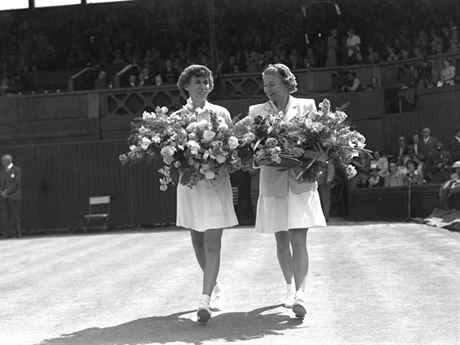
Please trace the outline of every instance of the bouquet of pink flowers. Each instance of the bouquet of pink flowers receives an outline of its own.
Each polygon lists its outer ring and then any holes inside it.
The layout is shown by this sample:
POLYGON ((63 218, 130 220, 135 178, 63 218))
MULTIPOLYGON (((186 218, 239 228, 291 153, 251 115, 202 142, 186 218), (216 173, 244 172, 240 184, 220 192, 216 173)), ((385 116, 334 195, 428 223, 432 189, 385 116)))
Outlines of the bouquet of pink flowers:
POLYGON ((243 119, 236 124, 234 128, 244 128, 246 132, 242 130, 234 133, 240 142, 239 152, 246 162, 252 159, 256 165, 273 165, 283 167, 295 167, 298 171, 298 180, 314 180, 321 170, 321 166, 328 160, 333 160, 345 169, 349 177, 355 176, 356 172, 354 168, 350 163, 353 157, 357 156, 360 152, 365 152, 365 137, 358 132, 351 129, 346 120, 348 116, 342 111, 330 112, 330 101, 326 99, 319 106, 318 111, 301 114, 286 123, 282 120, 284 114, 269 114, 264 117, 258 116, 252 121, 248 119, 243 119), (251 137, 248 133, 253 133, 252 140, 244 140, 251 137))
POLYGON ((162 165, 158 172, 162 175, 160 179, 160 189, 165 191, 170 183, 176 184, 178 182, 191 188, 202 180, 214 181, 223 173, 229 169, 237 169, 241 163, 237 150, 239 145, 238 140, 233 134, 232 130, 224 120, 211 111, 198 108, 194 110, 190 101, 181 110, 169 115, 167 108, 157 108, 154 113, 144 113, 143 117, 134 121, 131 135, 129 139, 131 144, 130 151, 120 156, 122 163, 146 161, 150 161, 157 158, 162 160, 162 165))

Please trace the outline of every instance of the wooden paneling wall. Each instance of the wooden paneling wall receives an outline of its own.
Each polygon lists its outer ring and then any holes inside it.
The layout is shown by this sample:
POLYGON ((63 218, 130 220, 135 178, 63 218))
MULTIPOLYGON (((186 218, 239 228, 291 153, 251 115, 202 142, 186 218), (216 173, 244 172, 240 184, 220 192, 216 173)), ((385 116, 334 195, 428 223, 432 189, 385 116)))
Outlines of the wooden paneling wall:
POLYGON ((437 137, 440 141, 446 145, 453 139, 455 128, 460 128, 460 110, 452 108, 441 108, 436 110, 424 111, 418 111, 403 113, 385 115, 382 119, 382 132, 386 134, 382 136, 382 150, 386 153, 393 153, 397 144, 397 140, 400 135, 403 135, 410 139, 412 135, 417 133, 420 135, 421 129, 425 127, 430 127, 432 136, 437 137))
POLYGON ((408 218, 409 214, 409 199, 410 201, 410 217, 420 217, 424 218, 428 216, 434 208, 439 208, 441 205, 438 196, 440 184, 435 184, 431 185, 413 186, 409 195, 408 187, 380 188, 374 188, 370 189, 366 188, 354 189, 349 190, 348 194, 349 198, 349 219, 357 221, 370 220, 401 221, 408 218))
POLYGON ((175 222, 175 188, 165 192, 159 191, 156 172, 157 167, 153 165, 121 166, 118 155, 127 151, 127 143, 122 140, 110 141, 86 142, 77 143, 0 147, 0 152, 10 152, 14 157, 15 163, 23 169, 23 220, 25 229, 48 229, 80 227, 84 225, 83 215, 88 212, 88 197, 107 194, 112 196, 111 225, 162 224, 175 222))

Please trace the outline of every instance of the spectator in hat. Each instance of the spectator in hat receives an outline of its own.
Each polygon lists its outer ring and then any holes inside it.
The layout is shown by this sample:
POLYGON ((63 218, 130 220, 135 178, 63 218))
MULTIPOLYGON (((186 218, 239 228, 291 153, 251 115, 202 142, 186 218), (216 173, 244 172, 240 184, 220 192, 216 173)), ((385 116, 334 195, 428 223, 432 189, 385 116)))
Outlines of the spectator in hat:
POLYGON ((369 171, 370 175, 367 180, 366 183, 366 187, 368 188, 381 187, 384 185, 384 178, 379 174, 380 170, 379 166, 378 165, 374 163, 375 164, 371 164, 369 171))
POLYGON ((460 180, 460 161, 456 161, 452 166, 452 168, 455 172, 451 175, 450 179, 452 180, 456 180, 456 181, 460 180))

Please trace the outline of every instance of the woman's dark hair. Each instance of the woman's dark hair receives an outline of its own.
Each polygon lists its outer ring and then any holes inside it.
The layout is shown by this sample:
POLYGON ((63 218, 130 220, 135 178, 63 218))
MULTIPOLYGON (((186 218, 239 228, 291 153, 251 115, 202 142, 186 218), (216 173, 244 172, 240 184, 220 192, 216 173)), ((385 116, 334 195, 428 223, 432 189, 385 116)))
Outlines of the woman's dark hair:
POLYGON ((210 87, 210 92, 213 90, 214 86, 213 76, 211 70, 205 66, 201 65, 191 65, 184 69, 184 70, 179 77, 177 84, 176 84, 182 95, 187 100, 189 96, 187 91, 184 86, 190 83, 192 77, 204 77, 209 79, 210 87))
POLYGON ((405 167, 406 165, 406 169, 407 168, 409 164, 413 164, 413 165, 416 170, 418 166, 417 162, 411 159, 407 161, 405 167))

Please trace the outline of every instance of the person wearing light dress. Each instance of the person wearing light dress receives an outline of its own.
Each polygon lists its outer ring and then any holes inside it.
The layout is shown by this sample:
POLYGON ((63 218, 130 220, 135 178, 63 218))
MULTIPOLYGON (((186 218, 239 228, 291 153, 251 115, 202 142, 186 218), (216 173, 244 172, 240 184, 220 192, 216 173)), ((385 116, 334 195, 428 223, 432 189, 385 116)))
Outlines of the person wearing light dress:
MULTIPOLYGON (((322 210, 316 182, 300 182, 296 180, 298 168, 283 168, 272 166, 261 166, 260 171, 260 185, 255 230, 261 233, 274 233, 277 245, 277 258, 287 285, 287 295, 283 305, 287 308, 292 308, 297 317, 304 317, 306 313, 306 301, 305 290, 309 264, 309 260, 307 248, 307 232, 309 228, 327 226, 322 210)), ((282 64, 275 64, 268 67, 262 74, 265 93, 269 99, 267 103, 258 104, 250 107, 248 116, 253 119, 259 115, 264 117, 271 113, 276 114, 282 111, 283 121, 288 122, 297 115, 317 110, 313 99, 303 99, 293 97, 289 95, 297 90, 297 82, 288 67, 282 64)))
MULTIPOLYGON (((229 174, 225 171, 221 173, 215 181, 203 180, 199 181, 197 185, 192 188, 179 183, 177 187, 177 216, 176 225, 190 230, 191 238, 196 258, 203 272, 203 286, 197 313, 198 322, 205 323, 211 318, 210 298, 214 290, 216 297, 213 303, 214 309, 219 309, 222 296, 222 292, 217 280, 220 264, 221 240, 224 228, 232 227, 239 224, 234 209, 229 174)), ((212 73, 207 67, 200 65, 191 65, 184 70, 178 80, 177 85, 182 94, 195 109, 200 108, 209 110, 213 112, 231 127, 232 123, 228 110, 223 107, 209 103, 206 99, 214 86, 212 73)), ((197 122, 203 119, 198 117, 197 122)))

